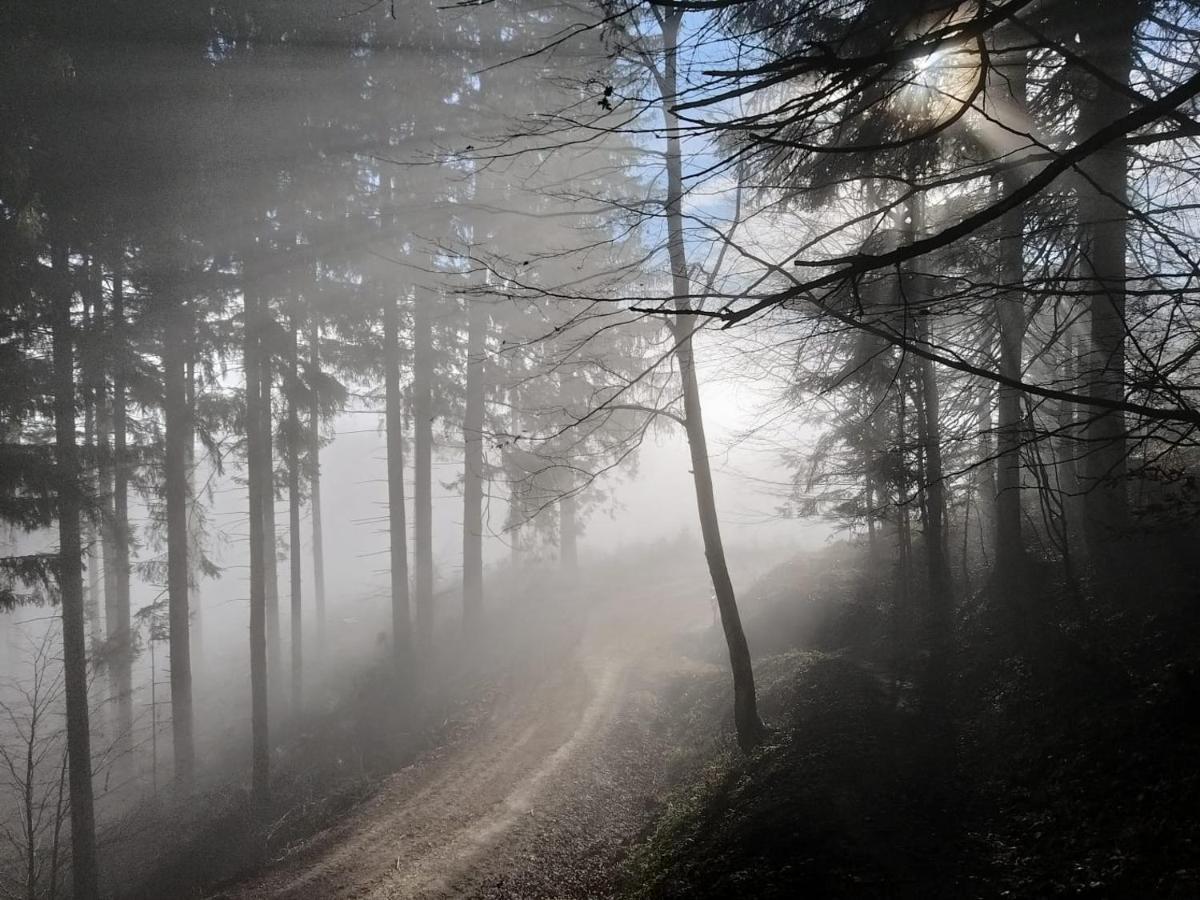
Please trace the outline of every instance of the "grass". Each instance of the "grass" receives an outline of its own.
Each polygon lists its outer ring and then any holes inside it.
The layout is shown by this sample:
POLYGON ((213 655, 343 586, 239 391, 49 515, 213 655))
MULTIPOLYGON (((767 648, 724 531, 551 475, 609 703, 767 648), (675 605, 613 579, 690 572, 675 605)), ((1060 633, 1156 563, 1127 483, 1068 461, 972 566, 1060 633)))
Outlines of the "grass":
POLYGON ((1200 723, 1195 715, 1200 688, 1195 648, 1179 639, 1194 611, 1172 619, 1162 612, 1081 625, 1065 618, 1055 627, 1071 641, 1054 643, 1040 660, 1012 654, 983 624, 996 618, 974 608, 959 621, 948 731, 933 730, 910 686, 882 675, 898 656, 879 638, 881 615, 853 589, 855 560, 841 548, 825 573, 812 560, 804 564, 808 578, 778 577, 748 613, 748 630, 772 630, 776 648, 787 644, 780 623, 799 622, 792 645, 813 633, 825 652, 790 650, 756 660, 763 716, 773 730, 770 740, 750 757, 737 753, 730 732, 727 679, 692 680, 672 697, 672 740, 687 751, 658 817, 625 858, 623 892, 631 900, 744 897, 911 898, 1089 897, 1200 897, 1200 723), (779 612, 778 605, 827 604, 831 609, 779 612), (871 634, 856 641, 852 622, 870 622, 871 634), (834 650, 831 634, 846 638, 853 650, 834 650))
POLYGON ((935 849, 939 830, 929 823, 946 815, 910 789, 922 775, 913 769, 914 761, 898 753, 910 714, 898 712, 877 679, 852 661, 821 654, 791 654, 762 661, 765 682, 763 712, 774 729, 767 743, 748 758, 725 746, 702 763, 667 797, 655 827, 629 856, 624 873, 627 897, 643 900, 666 897, 903 897, 903 884, 916 884, 935 849), (920 824, 916 831, 900 823, 920 824))

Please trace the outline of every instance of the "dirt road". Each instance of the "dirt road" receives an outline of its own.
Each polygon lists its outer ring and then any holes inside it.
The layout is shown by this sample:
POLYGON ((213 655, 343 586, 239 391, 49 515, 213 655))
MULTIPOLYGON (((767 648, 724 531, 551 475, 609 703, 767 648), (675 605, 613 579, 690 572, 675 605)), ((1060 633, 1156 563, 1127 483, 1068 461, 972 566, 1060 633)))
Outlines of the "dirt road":
POLYGON ((646 824, 662 782, 664 753, 654 740, 657 686, 686 663, 670 648, 672 635, 678 634, 681 615, 707 614, 705 599, 695 596, 695 586, 675 587, 594 611, 578 643, 564 654, 556 654, 507 687, 484 722, 452 745, 394 775, 377 795, 338 826, 322 834, 254 882, 218 896, 229 899, 317 900, 468 897, 595 897, 607 894, 621 847, 646 824))

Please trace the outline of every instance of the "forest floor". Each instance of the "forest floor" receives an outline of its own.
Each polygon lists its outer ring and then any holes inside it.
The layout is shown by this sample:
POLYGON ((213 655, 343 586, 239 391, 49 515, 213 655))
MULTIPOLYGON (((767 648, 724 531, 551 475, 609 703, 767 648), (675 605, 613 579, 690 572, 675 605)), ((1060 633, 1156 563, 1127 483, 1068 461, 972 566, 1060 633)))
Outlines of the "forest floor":
POLYGON ((377 793, 335 825, 294 848, 255 879, 211 896, 226 900, 313 900, 464 897, 483 898, 605 897, 615 892, 614 873, 628 846, 650 822, 666 789, 668 751, 659 708, 664 686, 692 669, 715 675, 721 667, 685 658, 674 646, 682 621, 708 625, 703 582, 689 579, 660 585, 592 606, 581 633, 566 646, 548 646, 543 656, 506 675, 483 712, 448 743, 427 753, 383 783, 377 793))
MULTIPOLYGON (((623 896, 636 900, 817 897, 862 900, 1000 900, 1004 898, 1200 898, 1200 705, 1200 654, 1194 645, 1196 584, 1178 579, 1174 601, 1149 586, 1111 601, 1077 604, 1047 577, 1040 598, 1046 622, 1043 653, 1015 655, 994 625, 996 608, 983 588, 962 605, 944 725, 935 728, 913 683, 922 657, 897 652, 896 625, 878 599, 895 593, 878 572, 868 573, 862 551, 845 545, 784 565, 746 594, 743 605, 764 720, 773 728, 765 744, 748 757, 737 752, 724 720, 727 684, 710 676, 678 681, 670 704, 669 745, 689 748, 655 821, 622 862, 623 896)), ((716 660, 723 648, 707 635, 707 650, 693 649, 699 658, 716 660)))
POLYGON ((499 679, 469 724, 395 774, 330 828, 296 843, 259 874, 211 896, 220 900, 438 898, 541 900, 545 898, 899 898, 1200 897, 1200 789, 1196 651, 1185 640, 1174 650, 1166 641, 1187 631, 1162 620, 1120 658, 1103 659, 1079 638, 1054 650, 1054 665, 1040 673, 990 647, 979 622, 962 622, 963 660, 956 670, 950 731, 934 741, 904 663, 887 653, 876 601, 863 601, 863 563, 852 549, 783 566, 743 596, 768 741, 749 757, 738 752, 731 731, 727 666, 702 579, 679 579, 633 590, 612 583, 595 589, 619 597, 574 603, 587 620, 499 679))

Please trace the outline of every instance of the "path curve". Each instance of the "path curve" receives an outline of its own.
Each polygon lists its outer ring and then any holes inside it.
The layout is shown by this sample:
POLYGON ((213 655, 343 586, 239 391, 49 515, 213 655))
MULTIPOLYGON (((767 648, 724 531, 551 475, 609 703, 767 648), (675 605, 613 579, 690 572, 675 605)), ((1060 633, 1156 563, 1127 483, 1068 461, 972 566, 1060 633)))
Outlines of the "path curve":
POLYGON ((679 626, 678 614, 666 611, 683 593, 677 586, 664 601, 663 593, 605 608, 566 657, 513 682, 473 734, 392 776, 369 802, 254 881, 218 895, 223 900, 391 900, 419 898, 532 896, 533 887, 518 887, 522 871, 542 869, 537 896, 591 896, 598 887, 582 885, 589 865, 595 868, 648 819, 661 774, 661 755, 647 746, 654 687, 668 667, 670 636, 679 626), (546 861, 557 855, 558 875, 546 861))

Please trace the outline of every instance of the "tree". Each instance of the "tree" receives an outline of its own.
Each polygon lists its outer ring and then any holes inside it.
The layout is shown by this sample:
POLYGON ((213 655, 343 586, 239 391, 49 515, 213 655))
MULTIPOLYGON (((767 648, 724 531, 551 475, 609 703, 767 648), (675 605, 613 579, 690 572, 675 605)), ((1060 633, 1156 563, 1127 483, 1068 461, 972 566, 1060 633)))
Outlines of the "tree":
POLYGON ((18 685, 18 702, 0 702, 0 712, 8 733, 0 744, 0 780, 18 814, 15 827, 4 829, 4 835, 20 862, 15 871, 4 873, 4 880, 13 885, 4 889, 6 895, 34 900, 57 897, 66 855, 64 828, 68 812, 66 783, 68 774, 67 757, 62 730, 52 726, 54 718, 61 715, 63 687, 61 670, 54 664, 54 630, 46 630, 40 640, 32 640, 28 678, 18 685))
POLYGON ((289 343, 287 355, 287 379, 285 387, 286 409, 286 425, 285 440, 287 467, 289 523, 289 588, 290 604, 292 712, 297 715, 302 709, 303 675, 303 632, 301 536, 301 478, 300 449, 303 438, 299 419, 300 385, 298 336, 299 326, 295 311, 289 315, 289 343))
POLYGON ((489 319, 488 311, 481 298, 468 296, 466 300, 468 310, 465 407, 463 419, 464 464, 463 517, 463 629, 473 639, 479 636, 483 611, 483 506, 485 467, 484 452, 484 436, 487 398, 485 384, 486 348, 489 319))
POLYGON ((683 391, 683 409, 705 552, 728 649, 734 684, 734 716, 740 746, 747 752, 761 741, 765 732, 758 714, 752 664, 722 543, 711 474, 692 344, 694 326, 688 299, 694 295, 690 284, 682 217, 683 177, 680 132, 673 106, 678 96, 678 41, 683 12, 671 9, 662 14, 655 11, 663 40, 662 72, 652 72, 658 82, 666 138, 665 161, 667 177, 665 211, 674 306, 678 315, 671 322, 683 391))
POLYGON ((312 536, 313 578, 317 633, 317 646, 321 645, 325 635, 326 619, 323 526, 321 499, 321 477, 320 462, 321 434, 320 430, 321 412, 319 386, 322 380, 321 361, 321 325, 320 316, 315 304, 310 302, 309 317, 309 349, 308 368, 309 392, 308 427, 308 447, 310 490, 310 509, 312 536))
POLYGON ((272 479, 269 445, 264 431, 266 423, 262 408, 263 398, 260 382, 263 377, 262 333, 264 326, 256 272, 253 267, 256 260, 252 256, 243 260, 245 407, 245 422, 250 530, 250 625, 249 629, 252 711, 252 792, 255 809, 264 810, 270 798, 270 757, 268 703, 268 672, 266 571, 267 566, 264 519, 264 482, 272 479))
MULTIPOLYGON (((1010 382, 998 387, 997 455, 998 459, 995 504, 995 567, 1001 592, 1007 595, 1019 620, 1018 627, 1025 628, 1030 612, 1024 607, 1022 577, 1024 566, 1021 445, 1024 431, 1024 398, 1020 389, 1014 386, 1024 375, 1023 354, 1026 325, 1025 299, 1021 291, 1025 265, 1025 208, 1017 205, 1000 220, 1001 237, 999 244, 999 283, 1008 287, 995 301, 998 338, 999 370, 1010 382)), ((1014 127, 1026 117, 1026 63, 1023 50, 1009 50, 993 48, 1006 56, 995 68, 989 87, 995 97, 992 114, 1014 127)), ((1021 185, 1021 171, 1013 169, 1001 178, 1002 189, 1009 194, 1021 185)), ((1003 35, 997 39, 1017 44, 1016 35, 1003 35)))
POLYGON ((67 251, 59 235, 52 244, 52 293, 49 298, 53 349, 55 446, 59 548, 57 574, 62 623, 72 842, 72 877, 75 896, 81 900, 98 898, 98 887, 89 722, 87 658, 83 600, 81 529, 82 483, 76 440, 76 403, 71 276, 67 251))
MULTIPOLYGON (((1122 4, 1101 22, 1077 4, 998 4, 988 9, 933 3, 913 8, 884 3, 865 4, 847 16, 826 16, 820 4, 716 4, 731 44, 744 35, 753 49, 717 66, 673 108, 697 133, 723 132, 727 154, 709 165, 708 174, 745 161, 779 204, 801 203, 832 214, 831 227, 778 263, 764 262, 760 248, 732 248, 764 272, 747 290, 730 293, 712 315, 728 328, 772 316, 776 328, 808 305, 841 327, 864 331, 916 357, 922 383, 936 386, 967 374, 999 388, 996 583, 1019 630, 1031 623, 1019 581, 1029 512, 1020 495, 1036 483, 1045 527, 1030 538, 1052 541, 1069 571, 1070 546, 1063 522, 1074 490, 1073 455, 1083 459, 1089 545, 1100 583, 1116 585, 1102 573, 1114 554, 1097 552, 1100 533, 1129 536, 1130 423, 1152 444, 1156 421, 1172 432, 1168 445, 1196 425, 1195 411, 1171 373, 1191 358, 1169 320, 1183 298, 1160 276, 1180 247, 1142 254, 1156 300, 1141 303, 1140 334, 1133 334, 1124 309, 1132 248, 1171 242, 1153 204, 1141 204, 1129 190, 1129 158, 1140 147, 1170 146, 1175 126, 1186 131, 1200 80, 1168 50, 1169 78, 1144 69, 1142 93, 1133 87, 1139 22, 1146 23, 1147 4, 1122 4), (848 183, 903 168, 907 158, 927 161, 898 185, 885 207, 938 199, 943 208, 926 231, 882 249, 833 249, 856 229, 890 214, 887 208, 844 214, 848 183), (938 286, 926 304, 958 327, 910 330, 861 305, 863 286, 917 260, 938 261, 938 286), (989 275, 962 253, 989 234, 997 239, 998 267, 989 275), (1084 280, 1078 279, 1071 229, 1079 224, 1085 238, 1084 280), (1082 366, 1071 359, 1081 316, 1090 334, 1082 366), (1057 181, 1073 170, 1077 213, 1057 181), (1051 484, 1040 447, 1057 442, 1051 484), (996 340, 972 348, 962 334, 986 336, 993 327, 996 340), (1144 223, 1145 241, 1130 237, 1133 221, 1144 223)), ((917 494, 926 526, 936 526, 943 480, 951 488, 955 476, 940 467, 926 416, 931 407, 923 389, 915 397, 925 431, 916 460, 922 476, 917 494)), ((993 465, 986 455, 965 461, 974 468, 993 465)), ((991 422, 990 409, 974 421, 991 422)))
POLYGON ((388 297, 383 300, 383 334, 385 398, 385 420, 387 451, 391 607, 393 624, 393 650, 400 675, 411 677, 414 670, 410 610, 407 535, 406 531, 401 393, 400 388, 400 355, 397 298, 388 297))
POLYGON ((116 352, 113 365, 113 494, 114 596, 106 598, 105 618, 111 676, 111 692, 116 698, 115 727, 119 758, 127 758, 132 744, 133 720, 132 687, 132 648, 130 584, 131 562, 128 488, 130 476, 127 416, 128 336, 124 297, 124 274, 121 266, 113 270, 111 297, 112 337, 116 352))
POLYGON ((168 286, 159 301, 164 305, 161 350, 164 389, 166 512, 167 521, 169 633, 174 776, 180 791, 190 791, 193 782, 195 762, 194 749, 189 606, 191 582, 189 508, 188 440, 192 434, 187 382, 188 365, 187 350, 191 344, 190 309, 168 286))
POLYGON ((414 292, 412 302, 413 380, 414 484, 414 589, 416 641, 417 654, 424 656, 432 649, 434 618, 433 595, 432 481, 434 348, 433 343, 433 321, 439 298, 436 292, 427 289, 414 292))

